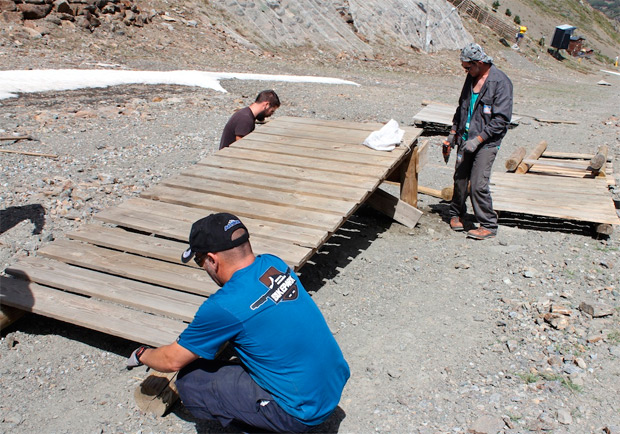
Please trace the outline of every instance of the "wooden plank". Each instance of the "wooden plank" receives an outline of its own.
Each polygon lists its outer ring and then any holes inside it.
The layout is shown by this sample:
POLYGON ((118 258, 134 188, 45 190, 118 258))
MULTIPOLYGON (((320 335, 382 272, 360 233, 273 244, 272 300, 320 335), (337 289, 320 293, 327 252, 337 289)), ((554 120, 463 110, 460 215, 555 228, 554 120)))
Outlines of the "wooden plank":
POLYGON ((379 180, 371 177, 362 177, 352 174, 332 173, 311 168, 293 167, 284 167, 277 163, 271 162, 244 160, 237 159, 228 155, 230 154, 222 155, 221 151, 203 160, 196 164, 212 167, 216 167, 242 170, 247 173, 256 173, 261 174, 272 173, 276 173, 283 179, 298 179, 315 182, 317 185, 317 191, 321 188, 320 184, 341 185, 356 187, 361 187, 368 190, 374 189, 378 184, 379 180))
MULTIPOLYGON (((317 188, 317 182, 298 179, 288 179, 283 183, 278 183, 277 174, 262 174, 254 173, 250 176, 246 173, 240 170, 206 166, 195 165, 183 171, 181 175, 195 178, 214 179, 220 180, 235 185, 250 185, 259 186, 273 190, 295 193, 300 193, 333 199, 345 200, 346 201, 355 198, 363 197, 368 189, 351 186, 320 184, 320 188, 317 188)), ((161 184, 166 184, 168 180, 164 180, 161 184)))
MULTIPOLYGON (((132 198, 115 207, 101 211, 94 216, 97 220, 141 231, 172 238, 187 242, 192 223, 216 210, 200 209, 140 198, 132 198)), ((327 235, 321 229, 307 228, 243 217, 243 221, 251 235, 253 239, 258 238, 280 241, 310 248, 317 248, 327 235)))
MULTIPOLYGON (((96 225, 89 225, 67 234, 67 238, 83 241, 96 245, 156 259, 179 264, 181 254, 187 247, 187 242, 179 242, 135 233, 120 229, 96 225)), ((270 240, 259 239, 252 239, 252 247, 256 254, 270 253, 278 256, 290 265, 295 266, 300 259, 304 258, 310 253, 311 249, 293 244, 270 240)), ((196 266, 191 261, 188 266, 196 266)))
POLYGON ((277 121, 277 123, 284 122, 293 122, 297 124, 313 125, 319 127, 329 127, 342 128, 348 130, 354 130, 373 131, 382 127, 386 123, 374 122, 367 122, 365 121, 361 122, 338 120, 330 120, 313 118, 285 116, 279 116, 268 123, 277 121))
MULTIPOLYGON (((545 157, 559 159, 568 159, 585 160, 589 160, 594 157, 594 154, 580 153, 574 153, 562 152, 546 150, 542 156, 545 157)), ((607 160, 608 162, 612 161, 612 157, 608 155, 607 160)))
POLYGON ((191 177, 180 175, 166 180, 154 188, 173 188, 179 190, 180 195, 186 194, 181 190, 188 190, 203 193, 208 193, 228 197, 245 199, 300 209, 340 215, 346 215, 359 200, 359 196, 354 200, 341 200, 300 193, 288 192, 266 188, 262 186, 232 184, 226 181, 191 177))
POLYGON ((241 217, 247 217, 258 218, 262 220, 278 222, 296 226, 320 229, 331 233, 339 226, 343 219, 343 215, 328 214, 316 211, 301 210, 285 206, 217 195, 186 190, 181 194, 176 190, 167 187, 155 186, 141 194, 141 197, 190 207, 207 209, 219 212, 229 212, 241 217))
MULTIPOLYGON (((276 135, 291 136, 295 137, 295 141, 300 138, 310 138, 315 140, 340 141, 345 144, 360 145, 367 136, 372 132, 378 130, 387 123, 359 124, 349 122, 333 121, 324 121, 319 124, 313 123, 310 124, 302 118, 296 118, 282 117, 274 120, 261 127, 256 129, 255 132, 276 135)), ((405 132, 400 146, 409 147, 416 140, 423 131, 422 129, 408 126, 400 126, 405 132)))
POLYGON ((38 251, 39 255, 62 262, 87 268, 143 282, 162 286, 200 295, 209 296, 218 289, 205 272, 199 269, 152 259, 94 246, 89 244, 62 239, 58 239, 38 251))
POLYGON ((577 212, 581 214, 587 213, 593 216, 600 215, 604 217, 605 211, 610 211, 612 206, 611 202, 607 203, 592 201, 586 199, 580 200, 583 196, 576 198, 566 196, 553 198, 551 196, 537 195, 535 197, 523 195, 516 196, 513 191, 497 191, 493 190, 493 199, 504 202, 509 202, 517 204, 530 204, 537 207, 545 207, 577 212))
POLYGON ((528 214, 560 218, 570 220, 586 221, 596 223, 620 224, 620 219, 597 215, 593 215, 582 210, 565 210, 558 208, 554 209, 544 205, 540 206, 536 206, 532 204, 520 204, 512 202, 510 199, 502 200, 496 200, 494 196, 493 201, 494 209, 498 211, 505 211, 528 214))
POLYGON ((296 128, 288 128, 285 126, 267 124, 258 130, 260 134, 269 134, 273 136, 280 136, 298 138, 302 138, 356 145, 360 145, 369 134, 367 131, 338 129, 336 128, 330 130, 326 128, 317 128, 305 130, 296 128))
POLYGON ((516 187, 527 185, 527 188, 532 188, 539 187, 544 190, 555 189, 562 189, 575 187, 582 191, 585 189, 597 189, 603 191, 607 191, 606 182, 602 179, 590 179, 586 180, 575 178, 567 178, 559 181, 557 177, 533 175, 526 175, 502 172, 493 172, 491 176, 491 183, 496 183, 509 184, 516 187))
POLYGON ((2 289, 2 304, 6 304, 20 309, 92 329, 105 333, 152 346, 161 346, 175 341, 178 336, 185 328, 186 324, 181 321, 154 315, 102 301, 48 288, 38 284, 19 279, 14 279, 0 276, 0 285, 2 289))
POLYGON ((230 147, 219 150, 218 155, 241 160, 248 160, 262 162, 274 163, 287 170, 292 167, 304 168, 309 167, 315 170, 351 176, 355 176, 361 182, 367 182, 371 179, 381 176, 390 166, 373 166, 364 164, 352 163, 343 164, 342 162, 322 159, 320 154, 315 154, 315 156, 293 156, 282 154, 275 154, 265 151, 244 149, 240 147, 230 147))
POLYGON ((264 142, 272 144, 293 145, 302 148, 309 148, 318 152, 322 152, 326 150, 331 150, 351 154, 359 154, 372 157, 377 156, 390 156, 396 158, 406 152, 407 147, 402 145, 397 147, 390 152, 377 151, 365 146, 361 142, 354 144, 347 144, 343 143, 326 141, 318 139, 308 138, 297 138, 286 136, 275 136, 267 133, 263 133, 256 131, 231 145, 233 148, 247 138, 248 140, 264 142))
POLYGON ((595 179, 593 178, 605 179, 606 175, 603 173, 598 173, 577 169, 573 169, 540 165, 532 165, 529 170, 532 174, 557 176, 574 178, 595 179))
MULTIPOLYGON (((333 161, 350 164, 349 163, 361 164, 380 167, 382 168, 389 167, 393 164, 394 157, 390 155, 383 155, 378 153, 374 155, 370 154, 360 154, 329 149, 322 149, 319 153, 314 153, 324 161, 333 161)), ((293 156, 308 157, 309 153, 307 147, 298 146, 294 143, 288 144, 276 144, 263 141, 253 140, 251 135, 249 135, 234 143, 236 148, 260 151, 293 156)))
POLYGON ((383 213, 389 217, 409 228, 414 228, 423 213, 417 209, 387 192, 381 189, 376 189, 366 202, 375 209, 383 213))
POLYGON ((530 166, 530 169, 533 165, 537 165, 541 167, 547 167, 562 168, 578 170, 589 171, 593 171, 593 168, 589 167, 589 162, 580 163, 582 162, 571 162, 561 161, 546 159, 530 159, 526 158, 521 161, 530 166))
POLYGON ((7 268, 6 272, 12 275, 35 283, 129 306, 148 312, 175 318, 189 323, 197 310, 204 301, 206 297, 152 285, 69 265, 61 262, 39 258, 26 258, 7 268))
POLYGON ((37 156, 55 159, 58 159, 58 155, 34 152, 23 151, 6 149, 0 149, 1 154, 2 153, 10 153, 23 155, 28 156, 37 156))

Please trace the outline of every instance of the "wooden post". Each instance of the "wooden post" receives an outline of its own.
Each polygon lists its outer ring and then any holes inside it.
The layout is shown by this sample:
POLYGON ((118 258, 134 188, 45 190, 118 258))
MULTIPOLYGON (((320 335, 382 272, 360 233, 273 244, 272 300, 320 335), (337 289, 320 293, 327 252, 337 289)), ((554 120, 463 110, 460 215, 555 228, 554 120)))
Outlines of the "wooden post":
POLYGON ((593 170, 597 171, 604 170, 606 162, 607 162, 608 148, 606 145, 601 145, 598 149, 597 153, 590 161, 590 166, 593 170))
POLYGON ((412 152, 402 161, 400 169, 400 182, 401 186, 400 191, 400 199, 410 205, 417 208, 418 179, 417 166, 418 153, 417 152, 417 146, 412 146, 412 152))
MULTIPOLYGON (((537 160, 543 153, 546 149, 547 145, 547 142, 543 140, 537 145, 535 149, 528 154, 527 159, 530 160, 537 160)), ((527 173, 533 164, 528 164, 521 162, 516 169, 515 173, 522 174, 527 173)))
POLYGON ((515 171, 525 156, 526 151, 524 147, 518 147, 509 157, 506 161, 505 166, 507 171, 511 172, 515 171))

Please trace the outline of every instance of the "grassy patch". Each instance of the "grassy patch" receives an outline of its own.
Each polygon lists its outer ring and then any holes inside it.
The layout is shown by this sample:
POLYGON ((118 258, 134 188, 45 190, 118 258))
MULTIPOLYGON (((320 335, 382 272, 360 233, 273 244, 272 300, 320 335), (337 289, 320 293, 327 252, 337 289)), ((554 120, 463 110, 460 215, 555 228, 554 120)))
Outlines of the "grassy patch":
POLYGON ((608 342, 613 344, 616 345, 620 344, 620 331, 616 330, 614 330, 607 335, 607 340, 608 342))
POLYGON ((573 392, 583 392, 583 387, 573 383, 571 379, 558 374, 544 374, 543 377, 546 381, 559 381, 564 387, 573 392))

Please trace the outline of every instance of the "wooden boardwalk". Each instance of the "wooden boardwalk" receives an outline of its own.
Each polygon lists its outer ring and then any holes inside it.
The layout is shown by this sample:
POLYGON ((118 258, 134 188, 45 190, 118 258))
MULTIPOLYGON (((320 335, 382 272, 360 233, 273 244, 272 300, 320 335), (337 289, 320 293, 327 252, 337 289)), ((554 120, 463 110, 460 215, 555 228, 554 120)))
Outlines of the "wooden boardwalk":
POLYGON ((96 222, 86 225, 40 249, 37 256, 23 259, 5 270, 16 278, 1 277, 1 303, 146 344, 161 345, 174 341, 203 301, 218 289, 205 272, 191 262, 186 265, 180 262, 192 222, 213 212, 227 211, 238 215, 248 228, 255 253, 274 253, 296 270, 300 269, 334 232, 366 201, 379 195, 385 204, 385 193, 374 191, 388 177, 402 181, 401 199, 412 205, 416 204, 418 161, 417 139, 423 130, 407 126, 403 144, 390 152, 375 151, 360 144, 369 133, 380 128, 382 124, 281 117, 261 126, 248 136, 146 191, 137 197, 95 215, 96 222))

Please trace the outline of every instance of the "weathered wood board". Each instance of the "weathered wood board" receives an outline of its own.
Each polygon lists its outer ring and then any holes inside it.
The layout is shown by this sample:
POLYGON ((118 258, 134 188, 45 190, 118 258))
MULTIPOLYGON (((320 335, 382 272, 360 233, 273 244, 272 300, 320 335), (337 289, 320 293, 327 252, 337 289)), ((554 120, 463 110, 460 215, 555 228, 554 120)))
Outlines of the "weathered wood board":
POLYGON ((490 186, 495 210, 551 217, 563 219, 616 225, 620 224, 620 219, 616 213, 614 203, 608 191, 607 182, 603 179, 589 179, 529 174, 520 174, 500 172, 492 172, 490 186))

